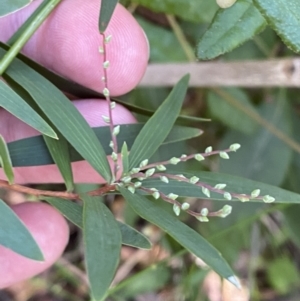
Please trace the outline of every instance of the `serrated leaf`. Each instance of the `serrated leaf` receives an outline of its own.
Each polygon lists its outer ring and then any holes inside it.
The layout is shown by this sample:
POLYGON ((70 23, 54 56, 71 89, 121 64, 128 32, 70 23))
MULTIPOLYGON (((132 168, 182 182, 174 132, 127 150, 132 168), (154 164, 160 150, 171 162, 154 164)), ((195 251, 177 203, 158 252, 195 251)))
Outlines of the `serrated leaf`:
MULTIPOLYGON (((111 170, 105 153, 102 146, 99 142, 86 121, 75 107, 64 94, 60 91, 51 83, 25 64, 16 58, 10 66, 10 67, 3 76, 4 78, 8 77, 24 88, 36 102, 39 107, 57 128, 61 133, 86 160, 90 163, 93 168, 109 182, 111 178, 111 170)), ((4 55, 6 52, 0 49, 0 55, 4 55)))
POLYGON ((205 60, 212 59, 220 55, 230 51, 239 46, 263 30, 267 23, 260 13, 253 4, 251 0, 239 0, 231 7, 227 9, 219 9, 208 29, 202 37, 197 45, 196 55, 200 59, 205 60))
MULTIPOLYGON (((13 166, 32 166, 53 164, 54 162, 41 136, 36 136, 8 143, 8 147, 10 154, 13 166), (31 156, 34 152, 35 156, 31 156)), ((175 126, 165 140, 163 144, 173 143, 177 141, 186 140, 198 136, 203 133, 201 130, 187 127, 175 126)), ((118 145, 122 145, 126 141, 129 147, 132 145, 135 138, 143 127, 143 124, 130 124, 128 125, 121 125, 121 134, 117 136, 118 141, 118 145)), ((108 155, 112 154, 109 145, 111 138, 109 127, 92 128, 97 137, 103 144, 105 153, 108 155)), ((82 156, 71 146, 69 146, 71 162, 83 160, 82 156)))
POLYGON ((14 174, 12 166, 12 164, 9 152, 7 146, 7 145, 3 137, 0 134, 0 164, 8 180, 9 184, 13 184, 14 180, 14 174))
POLYGON ((128 143, 124 142, 121 150, 122 166, 123 170, 123 174, 127 174, 127 173, 129 170, 128 153, 128 149, 127 144, 128 143))
POLYGON ((130 150, 129 159, 129 170, 140 165, 138 164, 145 159, 149 159, 155 152, 167 137, 171 130, 180 112, 182 104, 184 100, 188 85, 189 75, 185 75, 176 85, 172 90, 170 94, 154 114, 147 122, 144 126, 139 134, 136 138, 130 150))
POLYGON ((99 29, 100 33, 104 33, 109 23, 115 8, 118 2, 118 0, 102 0, 101 3, 99 21, 99 29))
POLYGON ((28 5, 33 0, 1 0, 0 9, 0 17, 1 17, 14 12, 28 5))
POLYGON ((8 248, 17 253, 28 258, 38 261, 43 261, 44 259, 42 252, 33 237, 24 224, 19 218, 13 211, 10 207, 8 207, 0 198, 0 244, 7 248, 8 248))
MULTIPOLYGON (((234 192, 240 194, 251 194, 252 190, 258 189, 262 190, 260 195, 270 195, 276 198, 274 203, 300 203, 300 195, 296 193, 274 186, 228 174, 222 173, 200 171, 196 171, 192 173, 185 173, 180 172, 182 174, 188 178, 195 176, 201 179, 200 182, 206 183, 212 187, 219 183, 223 183, 227 185, 225 190, 229 192, 234 192)), ((203 195, 201 187, 189 183, 170 180, 168 184, 164 183, 158 179, 147 179, 143 181, 143 187, 149 188, 154 187, 166 194, 173 193, 183 197, 197 197, 202 199, 207 198, 203 195)), ((229 202, 222 195, 212 192, 211 193, 210 200, 215 200, 229 202)), ((262 202, 262 200, 250 200, 250 202, 262 202)), ((230 201, 240 201, 234 198, 230 201)), ((175 174, 178 174, 179 172, 171 171, 175 174)))
POLYGON ((85 254, 85 260, 92 296, 97 301, 103 300, 112 281, 116 271, 119 261, 121 246, 121 233, 116 221, 112 213, 103 203, 100 197, 91 197, 87 195, 83 195, 80 197, 84 200, 83 219, 83 234, 85 254))
POLYGON ((25 123, 26 123, 40 132, 46 135, 57 139, 57 135, 53 130, 34 110, 16 93, 6 84, 2 81, 0 81, 0 92, 1 96, 0 101, 0 106, 25 123))
POLYGON ((283 0, 253 0, 255 4, 267 21, 269 25, 273 28, 287 46, 295 52, 300 52, 300 33, 299 31, 300 21, 299 17, 300 13, 300 0, 291 0, 287 1, 283 0))
POLYGON ((143 196, 131 193, 127 189, 120 187, 120 192, 135 212, 143 218, 156 225, 171 236, 185 248, 200 258, 221 276, 232 282, 236 281, 234 274, 228 264, 218 251, 199 234, 172 215, 143 196))
MULTIPOLYGON (((50 197, 44 197, 43 199, 45 200, 57 209, 70 221, 77 226, 82 229, 83 227, 82 222, 83 206, 71 201, 69 201, 62 199, 50 197)), ((141 233, 128 225, 121 222, 117 221, 118 226, 121 232, 122 238, 122 244, 142 249, 150 249, 152 245, 150 241, 141 233)))

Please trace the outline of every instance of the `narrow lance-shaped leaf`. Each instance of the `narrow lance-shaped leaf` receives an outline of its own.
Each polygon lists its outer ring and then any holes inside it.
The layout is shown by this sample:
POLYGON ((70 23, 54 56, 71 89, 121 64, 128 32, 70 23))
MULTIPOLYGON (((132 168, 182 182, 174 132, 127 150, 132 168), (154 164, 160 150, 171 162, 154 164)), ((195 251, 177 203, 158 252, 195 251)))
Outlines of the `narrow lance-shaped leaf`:
POLYGON ((43 261, 44 259, 42 252, 33 237, 24 224, 14 212, 0 199, 0 244, 8 248, 21 255, 31 259, 39 261, 43 261))
POLYGON ((110 210, 104 205, 101 198, 97 197, 91 197, 87 195, 81 195, 84 202, 83 219, 83 233, 86 265, 92 296, 97 301, 103 300, 115 274, 119 261, 121 245, 121 235, 120 230, 114 217, 110 210))
POLYGON ((128 155, 128 149, 126 141, 125 143, 124 141, 121 151, 122 164, 123 170, 123 174, 127 174, 129 168, 128 155))
POLYGON ((109 23, 115 8, 118 2, 118 0, 102 0, 101 3, 99 19, 99 29, 100 33, 104 33, 109 23))
MULTIPOLYGON (((40 136, 36 136, 8 143, 8 146, 13 166, 32 166, 53 164, 54 162, 48 150, 42 137, 40 136), (34 151, 35 156, 31 156, 34 151)), ((189 139, 200 135, 203 132, 197 129, 187 127, 175 126, 165 140, 163 144, 166 144, 189 139)), ((131 124, 129 125, 121 125, 121 133, 118 137, 118 145, 122 145, 126 141, 127 145, 130 147, 143 126, 142 124, 131 124)), ((108 155, 112 154, 109 145, 111 138, 109 127, 92 128, 97 137, 103 144, 105 153, 108 155)), ((72 162, 83 160, 82 156, 69 144, 70 152, 70 158, 72 162)))
POLYGON ((67 190, 68 191, 73 191, 74 189, 74 183, 72 170, 71 165, 71 160, 69 150, 69 145, 66 139, 60 134, 59 135, 59 140, 57 140, 51 139, 45 136, 43 137, 49 151, 53 160, 59 169, 62 176, 64 180, 67 190))
POLYGON ((133 194, 124 188, 120 187, 120 192, 129 204, 138 215, 159 227, 171 236, 185 248, 200 258, 221 276, 225 278, 238 287, 238 282, 233 272, 225 260, 218 251, 199 234, 177 219, 177 218, 144 197, 137 194, 133 194))
MULTIPOLYGON (((111 170, 105 153, 102 146, 99 142, 86 121, 72 103, 68 100, 64 94, 60 91, 51 83, 25 64, 16 58, 4 75, 4 78, 9 77, 25 89, 32 97, 41 109, 62 134, 73 146, 81 155, 85 159, 90 163, 93 168, 109 182, 111 179, 111 170)), ((0 49, 0 55, 4 55, 6 52, 0 49)))
MULTIPOLYGON (((82 219, 83 211, 83 207, 79 204, 69 201, 63 199, 48 197, 44 197, 44 199, 58 210, 71 222, 77 226, 82 229, 83 228, 82 219)), ((117 223, 121 232, 122 238, 122 244, 138 248, 145 249, 151 249, 151 242, 141 233, 128 225, 121 222, 117 221, 117 223)))
POLYGON ((300 4, 299 0, 288 0, 290 1, 282 0, 253 0, 254 3, 266 19, 268 23, 277 33, 286 45, 291 49, 296 52, 300 53, 300 33, 299 29, 300 25, 300 4))
POLYGON ((9 182, 9 184, 12 184, 14 181, 14 176, 11 159, 9 153, 6 142, 5 142, 4 138, 0 135, 0 163, 9 182))
POLYGON ((53 130, 34 110, 17 94, 6 84, 2 81, 0 81, 0 92, 1 96, 0 101, 0 106, 12 114, 38 131, 46 135, 57 139, 57 135, 53 130))
POLYGON ((176 120, 179 115, 181 107, 185 97, 188 85, 189 75, 185 75, 176 85, 172 90, 170 94, 154 114, 147 122, 135 140, 129 154, 129 171, 134 167, 138 167, 141 161, 145 159, 149 159, 155 152, 163 142, 170 132, 176 120))
POLYGON ((227 9, 219 9, 211 24, 198 43, 196 53, 198 58, 203 60, 212 59, 220 55, 230 51, 239 46, 263 30, 267 23, 260 13, 253 4, 251 0, 239 0, 231 7, 227 9))
POLYGON ((0 11, 0 17, 14 12, 28 5, 32 0, 13 0, 15 1, 9 0, 1 0, 0 11))

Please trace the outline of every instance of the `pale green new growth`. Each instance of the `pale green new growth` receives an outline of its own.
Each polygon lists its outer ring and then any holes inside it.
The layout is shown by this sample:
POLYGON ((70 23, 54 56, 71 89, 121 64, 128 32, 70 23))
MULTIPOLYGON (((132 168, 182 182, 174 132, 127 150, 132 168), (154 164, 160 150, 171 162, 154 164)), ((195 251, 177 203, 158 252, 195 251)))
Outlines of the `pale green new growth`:
POLYGON ((174 157, 172 158, 171 158, 169 162, 171 162, 169 163, 175 165, 178 164, 181 160, 178 158, 174 157))
POLYGON ((169 183, 169 179, 165 176, 160 176, 160 179, 162 182, 169 183))
POLYGON ((146 166, 146 164, 147 166, 149 161, 150 160, 146 159, 142 161, 139 166, 141 168, 146 166))
POLYGON ((114 144, 112 140, 111 142, 110 140, 109 147, 113 149, 114 148, 114 144))
POLYGON ((99 46, 99 50, 98 48, 100 54, 103 54, 104 52, 104 48, 101 46, 99 46))
POLYGON ((225 152, 223 151, 222 150, 219 154, 221 158, 225 159, 229 159, 229 155, 225 152))
POLYGON ((263 201, 266 203, 271 203, 275 201, 275 198, 269 195, 265 195, 263 198, 263 201))
POLYGON ((179 197, 177 196, 179 195, 171 193, 167 195, 168 197, 169 198, 173 200, 175 200, 179 197))
POLYGON ((196 154, 195 157, 195 158, 197 161, 201 161, 205 160, 204 156, 200 154, 196 154))
POLYGON ((106 44, 107 44, 111 41, 112 37, 112 35, 109 35, 105 37, 104 42, 106 44))
POLYGON ((102 115, 102 119, 105 121, 103 122, 110 123, 110 118, 108 116, 102 115))
POLYGON ((182 158, 186 158, 188 156, 186 154, 182 154, 181 157, 182 158))
POLYGON ((124 183, 130 183, 132 179, 130 176, 126 176, 122 178, 121 177, 121 181, 124 183))
POLYGON ((142 183, 140 182, 135 182, 134 185, 135 188, 138 188, 142 186, 142 183))
POLYGON ((210 146, 205 149, 205 153, 208 153, 212 152, 213 149, 212 146, 210 146))
POLYGON ((210 198, 210 192, 208 188, 204 187, 202 187, 202 190, 203 194, 210 198))
POLYGON ((190 208, 190 204, 186 202, 184 202, 181 207, 182 211, 183 209, 184 211, 189 209, 190 208))
POLYGON ((103 90, 103 94, 105 97, 109 97, 110 96, 110 92, 108 88, 104 88, 103 90))
POLYGON ((201 211, 201 215, 205 217, 209 214, 209 210, 207 208, 203 208, 201 211))
POLYGON ((201 222, 209 222, 209 219, 205 216, 196 216, 197 219, 201 222))
POLYGON ((217 184, 213 187, 219 190, 223 190, 227 185, 222 183, 218 184, 217 184))
POLYGON ((133 168, 130 172, 130 174, 134 174, 139 172, 140 170, 140 168, 133 168))
POLYGON ((152 196, 156 199, 158 199, 160 197, 160 193, 158 191, 154 191, 156 192, 152 193, 152 196))
POLYGON ((115 127, 114 127, 113 131, 113 135, 116 136, 120 133, 120 126, 119 125, 115 127))
POLYGON ((112 160, 116 162, 118 158, 117 154, 114 152, 112 152, 111 156, 112 160))
POLYGON ((112 101, 110 104, 111 109, 114 109, 116 106, 116 102, 112 101))
POLYGON ((199 178, 195 176, 194 176, 192 177, 191 177, 189 181, 191 182, 189 183, 196 184, 199 180, 199 178))
POLYGON ((249 201, 249 197, 248 197, 245 195, 242 194, 236 197, 242 202, 248 202, 249 201))
POLYGON ((232 210, 232 206, 228 205, 225 205, 220 211, 219 217, 225 218, 226 217, 230 214, 231 214, 232 210))
POLYGON ((156 168, 160 171, 165 171, 166 169, 167 168, 163 165, 157 165, 156 168))
POLYGON ((180 207, 176 204, 173 205, 173 210, 176 216, 179 216, 180 214, 180 207))
POLYGON ((150 168, 152 169, 148 169, 145 174, 146 177, 149 177, 153 175, 155 171, 155 168, 150 168))
POLYGON ((110 62, 108 60, 104 62, 103 65, 104 69, 106 69, 110 66, 110 62))
POLYGON ((234 152, 238 150, 241 146, 240 144, 236 143, 231 145, 230 145, 229 149, 232 151, 234 151, 234 152))
POLYGON ((225 192, 223 195, 225 199, 230 200, 232 199, 232 197, 230 193, 229 192, 225 192))
POLYGON ((132 186, 128 186, 127 188, 133 195, 135 192, 135 188, 132 186))
POLYGON ((254 198, 258 197, 260 194, 260 189, 255 189, 255 190, 251 192, 251 197, 254 198))

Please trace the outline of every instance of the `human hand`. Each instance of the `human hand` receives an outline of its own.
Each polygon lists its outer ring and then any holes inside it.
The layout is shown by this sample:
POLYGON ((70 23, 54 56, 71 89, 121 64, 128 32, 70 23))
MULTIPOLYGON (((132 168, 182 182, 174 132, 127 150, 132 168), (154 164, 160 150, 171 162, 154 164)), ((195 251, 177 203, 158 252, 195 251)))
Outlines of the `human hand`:
MULTIPOLYGON (((47 67, 62 75, 87 87, 101 92, 104 87, 101 81, 102 71, 102 59, 98 51, 101 42, 101 38, 98 30, 99 0, 64 0, 43 24, 22 50, 25 54, 47 67)), ((0 288, 6 287, 37 274, 49 267, 60 257, 68 241, 68 229, 66 221, 56 210, 44 203, 23 203, 13 207, 18 216, 22 219, 38 243, 45 257, 45 262, 35 262, 19 255, 4 247, 0 246, 0 288)), ((144 73, 147 64, 149 53, 147 40, 142 30, 134 19, 122 6, 118 4, 106 32, 113 37, 109 45, 107 57, 112 64, 108 70, 109 89, 112 96, 124 94, 135 87, 144 73)), ((19 167, 14 169, 16 183, 57 183, 64 182, 56 166, 19 167)), ((36 135, 39 133, 26 125, 4 110, 0 110, 0 133, 4 138, 8 142, 36 135)), ((103 100, 86 99, 73 102, 92 128, 93 127, 105 125, 100 115, 107 115, 107 105, 103 100)), ((0 19, 0 40, 5 41, 10 37, 40 3, 42 1, 34 1, 31 5, 13 14, 0 19)), ((75 182, 92 182, 99 183, 100 177, 85 161, 72 163, 75 182)), ((113 112, 114 124, 132 123, 136 121, 131 113, 121 106, 117 105, 113 112)), ((0 179, 6 179, 3 172, 0 168, 0 179)))

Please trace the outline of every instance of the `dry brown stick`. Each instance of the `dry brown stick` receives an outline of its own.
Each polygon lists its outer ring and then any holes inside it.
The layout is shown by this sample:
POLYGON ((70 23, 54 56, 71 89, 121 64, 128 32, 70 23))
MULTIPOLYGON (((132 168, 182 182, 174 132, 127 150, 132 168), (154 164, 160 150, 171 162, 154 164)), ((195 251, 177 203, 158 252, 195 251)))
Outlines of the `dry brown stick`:
POLYGON ((140 86, 150 87, 151 86, 174 86, 184 74, 191 73, 190 86, 195 87, 233 86, 248 87, 254 88, 255 87, 300 87, 300 58, 291 58, 289 59, 266 60, 256 61, 220 62, 220 61, 192 63, 177 63, 155 64, 150 64, 147 69, 146 73, 140 83, 140 86))

